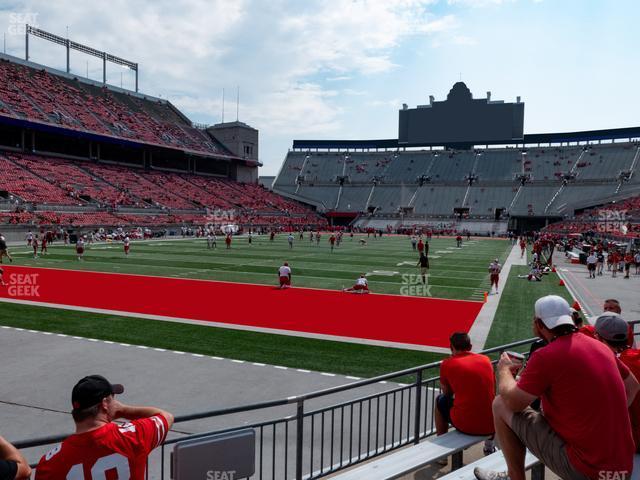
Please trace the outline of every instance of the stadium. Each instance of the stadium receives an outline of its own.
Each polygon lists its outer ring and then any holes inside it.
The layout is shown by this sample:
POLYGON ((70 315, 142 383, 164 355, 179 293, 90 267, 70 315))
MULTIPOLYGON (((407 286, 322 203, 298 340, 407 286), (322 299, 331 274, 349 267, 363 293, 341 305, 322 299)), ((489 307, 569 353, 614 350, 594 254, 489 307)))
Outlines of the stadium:
MULTIPOLYGON (((161 479, 478 478, 477 468, 504 471, 510 466, 500 430, 476 432, 442 425, 441 401, 454 390, 451 409, 463 394, 442 369, 462 335, 465 352, 484 353, 500 376, 504 358, 531 358, 540 340, 532 337, 532 313, 543 323, 537 300, 551 296, 583 320, 563 336, 590 337, 605 352, 606 330, 598 330, 604 304, 615 301, 633 347, 640 324, 640 127, 526 134, 525 102, 518 96, 513 103, 475 94, 463 81, 454 82, 445 98, 398 110, 397 139, 293 139, 274 176, 261 175, 259 127, 238 120, 207 125, 195 122, 169 100, 139 91, 137 63, 25 24, 25 58, 0 53, 0 351, 7 389, 0 396, 0 433, 24 455, 8 459, 18 465, 31 464, 30 478, 161 479), (79 378, 98 373, 126 385, 126 393, 108 390, 134 405, 154 404, 172 413, 170 422, 153 415, 159 433, 143 458, 103 456, 94 464, 69 464, 68 476, 44 476, 73 427, 69 394, 79 378), (35 41, 52 43, 67 53, 67 71, 31 61, 29 47, 35 41), (102 61, 102 82, 71 72, 69 58, 78 51, 102 61), (107 62, 135 72, 135 88, 129 90, 106 82, 107 62)), ((536 450, 523 442, 522 465, 531 479, 566 478, 536 450)), ((599 479, 640 478, 640 450, 633 449, 632 470, 599 470, 599 479)), ((629 396, 633 367, 614 385, 629 396)), ((636 435, 638 407, 621 413, 636 435)), ((623 426, 616 425, 616 446, 622 445, 623 426)), ((117 423, 121 435, 136 425, 117 423)), ((562 343, 533 331, 551 346, 562 343)), ((499 415, 495 399, 488 415, 499 415)))

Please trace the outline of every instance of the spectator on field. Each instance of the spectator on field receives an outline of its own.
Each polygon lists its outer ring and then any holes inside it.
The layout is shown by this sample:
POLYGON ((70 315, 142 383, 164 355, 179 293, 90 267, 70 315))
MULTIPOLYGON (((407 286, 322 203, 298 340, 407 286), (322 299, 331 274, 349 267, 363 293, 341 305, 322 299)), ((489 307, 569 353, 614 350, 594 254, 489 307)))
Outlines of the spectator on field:
MULTIPOLYGON (((454 333, 450 338, 451 357, 444 360, 440 368, 440 381, 442 392, 437 398, 435 413, 436 430, 438 435, 446 434, 450 422, 458 431, 473 435, 489 435, 493 437, 494 429, 491 405, 495 396, 495 374, 490 360, 487 356, 471 352, 472 346, 469 336, 465 333, 454 333)), ((495 449, 492 439, 485 442, 485 454, 493 453, 495 449)))
POLYGON ((25 480, 30 478, 31 470, 28 463, 19 451, 1 436, 0 437, 0 480, 25 480))
POLYGON ((93 478, 126 478, 133 480, 144 480, 146 471, 147 457, 151 451, 163 443, 174 421, 172 414, 158 408, 143 406, 131 406, 120 403, 115 396, 124 393, 123 385, 112 384, 104 377, 97 375, 82 378, 73 388, 71 397, 73 410, 72 415, 77 431, 41 458, 36 470, 35 480, 54 480, 84 477, 83 472, 91 472, 93 478), (117 419, 126 419, 131 423, 121 424, 113 423, 117 419), (112 475, 105 477, 108 471, 112 475))
MULTIPOLYGON (((640 350, 633 349, 628 346, 627 338, 628 332, 628 324, 620 315, 613 313, 604 313, 597 318, 595 322, 595 329, 597 338, 605 343, 617 355, 621 362, 629 368, 636 379, 640 379, 640 350)), ((635 442, 636 452, 640 454, 640 395, 637 395, 629 407, 633 436, 635 442)))
POLYGON ((597 257, 594 251, 592 250, 590 254, 587 258, 586 261, 588 269, 589 277, 595 279, 596 277, 596 271, 597 257))
POLYGON ((493 404, 496 433, 508 467, 508 472, 498 472, 477 468, 473 471, 478 479, 504 479, 523 480, 525 476, 524 460, 527 448, 548 468, 562 479, 600 479, 603 471, 616 478, 627 478, 633 467, 634 446, 629 416, 627 409, 639 387, 637 381, 626 366, 618 360, 608 347, 592 338, 578 334, 571 317, 569 304, 562 297, 551 295, 541 298, 535 303, 533 325, 535 334, 550 343, 532 355, 519 380, 514 379, 518 366, 504 353, 498 363, 498 395, 493 404), (540 396, 543 414, 535 411, 528 406, 540 396))

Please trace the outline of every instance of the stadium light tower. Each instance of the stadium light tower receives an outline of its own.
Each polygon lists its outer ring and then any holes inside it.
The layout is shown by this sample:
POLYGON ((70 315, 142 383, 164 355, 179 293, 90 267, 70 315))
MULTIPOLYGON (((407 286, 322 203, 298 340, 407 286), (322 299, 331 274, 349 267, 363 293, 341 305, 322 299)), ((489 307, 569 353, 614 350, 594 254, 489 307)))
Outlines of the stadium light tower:
POLYGON ((106 84, 106 67, 107 61, 135 71, 135 91, 138 92, 138 82, 139 68, 138 64, 127 60, 76 42, 70 40, 34 27, 27 24, 25 30, 25 60, 29 62, 29 35, 40 38, 65 47, 66 49, 66 71, 70 74, 70 50, 76 50, 102 59, 103 67, 103 84, 106 84))

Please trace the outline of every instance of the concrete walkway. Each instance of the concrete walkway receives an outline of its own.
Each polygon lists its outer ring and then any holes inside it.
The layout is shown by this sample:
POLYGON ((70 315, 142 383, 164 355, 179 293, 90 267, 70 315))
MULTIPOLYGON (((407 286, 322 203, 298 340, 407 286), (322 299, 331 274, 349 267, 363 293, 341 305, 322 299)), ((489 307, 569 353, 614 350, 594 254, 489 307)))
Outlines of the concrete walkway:
POLYGON ((640 275, 635 275, 635 268, 632 268, 630 278, 624 279, 624 273, 619 272, 617 277, 613 278, 610 271, 605 270, 602 276, 598 276, 594 279, 590 279, 585 265, 570 263, 560 256, 557 266, 558 274, 565 282, 571 294, 581 305, 587 319, 592 319, 602 313, 605 299, 614 298, 620 302, 622 309, 622 315, 627 321, 640 320, 640 302, 638 295, 640 288, 640 275))
POLYGON ((521 255, 519 246, 516 243, 513 247, 503 266, 500 276, 498 294, 492 294, 488 295, 487 301, 483 306, 478 315, 469 333, 474 351, 481 351, 484 347, 490 330, 499 304, 502 293, 509 277, 510 271, 512 265, 527 265, 526 253, 524 258, 519 257, 521 255))

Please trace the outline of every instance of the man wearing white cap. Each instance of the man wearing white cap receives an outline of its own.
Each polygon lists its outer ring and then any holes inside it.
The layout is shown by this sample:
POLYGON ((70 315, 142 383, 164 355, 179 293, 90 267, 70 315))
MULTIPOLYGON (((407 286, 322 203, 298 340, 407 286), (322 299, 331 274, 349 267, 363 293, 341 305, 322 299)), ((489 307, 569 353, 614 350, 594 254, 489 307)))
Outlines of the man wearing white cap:
POLYGON ((605 471, 610 478, 629 478, 633 467, 634 446, 628 409, 639 388, 638 382, 627 367, 618 360, 610 349, 593 338, 576 333, 568 303, 562 297, 551 295, 539 299, 535 304, 533 327, 536 335, 549 342, 531 357, 519 380, 514 379, 519 366, 506 354, 502 355, 498 364, 498 394, 493 405, 496 433, 508 467, 508 472, 496 472, 478 468, 473 471, 479 480, 495 480, 502 479, 525 480, 524 462, 527 448, 546 466, 562 479, 599 479, 605 471), (537 397, 541 397, 542 413, 532 410, 529 406, 537 397))

